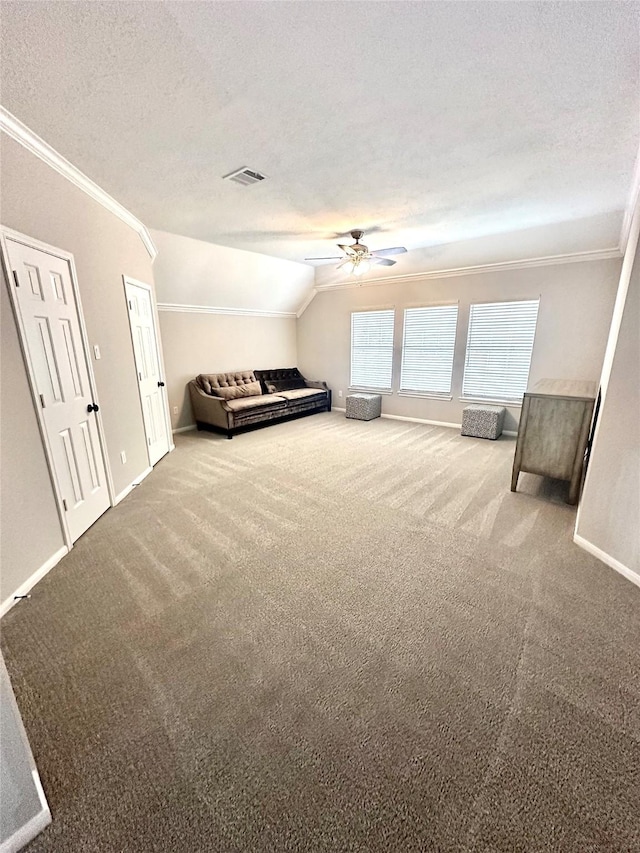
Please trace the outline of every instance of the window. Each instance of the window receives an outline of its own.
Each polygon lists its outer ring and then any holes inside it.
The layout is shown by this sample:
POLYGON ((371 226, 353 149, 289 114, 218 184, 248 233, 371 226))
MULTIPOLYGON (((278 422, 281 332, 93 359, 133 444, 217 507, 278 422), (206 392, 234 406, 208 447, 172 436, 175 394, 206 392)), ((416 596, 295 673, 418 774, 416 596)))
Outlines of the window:
POLYGON ((393 341, 394 325, 394 309, 374 311, 354 312, 351 316, 351 387, 356 388, 383 390, 391 390, 392 382, 393 341))
POLYGON ((539 300, 471 305, 463 384, 463 397, 520 402, 527 386, 538 312, 539 300))
POLYGON ((400 390, 446 395, 450 395, 458 310, 457 305, 447 305, 404 309, 404 332, 400 390))

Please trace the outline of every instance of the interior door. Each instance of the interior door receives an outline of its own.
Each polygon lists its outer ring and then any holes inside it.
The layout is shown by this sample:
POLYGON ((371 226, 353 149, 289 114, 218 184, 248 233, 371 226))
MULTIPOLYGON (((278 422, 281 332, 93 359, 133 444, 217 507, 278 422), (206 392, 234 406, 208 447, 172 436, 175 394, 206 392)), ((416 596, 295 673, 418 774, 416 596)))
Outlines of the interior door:
POLYGON ((110 505, 104 459, 96 422, 97 402, 93 399, 83 338, 81 334, 69 261, 9 238, 6 242, 16 305, 21 316, 24 342, 35 379, 37 403, 41 408, 53 469, 71 542, 79 538, 110 505))
POLYGON ((167 424, 165 386, 160 369, 161 363, 150 287, 141 283, 125 279, 125 284, 133 344, 150 464, 152 466, 169 451, 169 436, 167 424))

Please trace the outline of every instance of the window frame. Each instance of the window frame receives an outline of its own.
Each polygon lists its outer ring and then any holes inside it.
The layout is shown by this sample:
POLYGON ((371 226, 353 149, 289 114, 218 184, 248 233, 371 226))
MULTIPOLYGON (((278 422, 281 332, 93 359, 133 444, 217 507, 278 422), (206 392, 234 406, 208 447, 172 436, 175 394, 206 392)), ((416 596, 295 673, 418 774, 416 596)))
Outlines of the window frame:
POLYGON ((448 400, 452 400, 453 373, 455 364, 455 349, 458 331, 459 309, 459 300, 445 302, 406 306, 403 310, 403 333, 400 372, 400 387, 398 392, 399 396, 448 400), (403 383, 403 375, 405 371, 405 353, 407 349, 407 312, 430 311, 439 309, 455 309, 455 319, 450 350, 449 386, 447 391, 425 390, 408 387, 403 383))
MULTIPOLYGON (((488 403, 495 403, 512 407, 521 407, 529 382, 539 318, 541 297, 537 297, 507 300, 476 302, 470 304, 469 311, 466 346, 462 378, 462 394, 459 399, 465 402, 488 403), (505 393, 494 393, 495 387, 491 389, 491 393, 486 395, 478 394, 475 389, 466 388, 467 380, 467 371, 470 361, 470 355, 474 348, 471 341, 473 320, 473 309, 494 306, 518 306, 526 303, 535 304, 535 315, 526 371, 526 378, 524 382, 524 388, 517 398, 505 393)), ((475 350, 481 349, 481 345, 475 344, 475 350)), ((523 349, 523 347, 514 347, 513 350, 523 349)))
POLYGON ((352 310, 350 313, 350 382, 348 390, 384 394, 393 394, 393 389, 395 330, 396 311, 395 307, 373 308, 369 308, 358 310, 352 310), (391 343, 384 348, 389 350, 389 386, 354 384, 354 317, 367 314, 384 314, 391 315, 391 343))

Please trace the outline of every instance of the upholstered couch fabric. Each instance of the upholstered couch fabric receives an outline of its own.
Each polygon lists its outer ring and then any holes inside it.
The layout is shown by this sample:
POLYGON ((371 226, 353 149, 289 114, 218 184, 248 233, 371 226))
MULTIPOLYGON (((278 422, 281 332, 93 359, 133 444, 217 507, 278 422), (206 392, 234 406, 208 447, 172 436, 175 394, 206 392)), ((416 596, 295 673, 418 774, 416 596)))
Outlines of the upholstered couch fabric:
POLYGON ((265 393, 277 393, 306 387, 306 382, 304 378, 297 368, 284 368, 286 369, 260 370, 255 372, 256 377, 260 382, 265 393))
POLYGON ((293 416, 331 410, 331 393, 325 382, 306 380, 296 367, 276 370, 210 374, 201 374, 188 385, 196 422, 199 429, 210 427, 222 430, 230 437, 241 428, 293 416))
POLYGON ((243 397, 253 397, 262 395, 261 383, 257 381, 229 386, 225 386, 211 387, 211 392, 213 396, 218 396, 226 400, 234 400, 243 397))

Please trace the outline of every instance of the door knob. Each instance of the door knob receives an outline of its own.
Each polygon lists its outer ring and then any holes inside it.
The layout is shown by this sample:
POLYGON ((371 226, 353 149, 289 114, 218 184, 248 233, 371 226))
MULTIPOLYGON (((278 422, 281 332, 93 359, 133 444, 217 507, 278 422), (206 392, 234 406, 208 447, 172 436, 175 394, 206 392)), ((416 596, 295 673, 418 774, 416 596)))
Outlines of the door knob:
POLYGON ((99 410, 99 406, 95 404, 88 404, 87 408, 87 412, 89 413, 94 412, 98 412, 99 410))
POLYGON ((166 384, 162 381, 158 381, 158 387, 164 387, 165 385, 166 384))

